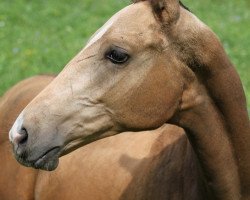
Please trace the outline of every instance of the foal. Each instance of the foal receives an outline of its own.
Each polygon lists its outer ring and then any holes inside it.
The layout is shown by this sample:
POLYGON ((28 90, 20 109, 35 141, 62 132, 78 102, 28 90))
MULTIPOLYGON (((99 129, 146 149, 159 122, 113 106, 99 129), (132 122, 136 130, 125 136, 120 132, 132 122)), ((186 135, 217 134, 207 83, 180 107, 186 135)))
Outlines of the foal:
POLYGON ((184 129, 195 152, 206 183, 204 189, 215 199, 232 199, 249 198, 250 175, 249 168, 250 163, 249 158, 250 130, 245 98, 240 80, 215 34, 191 13, 181 6, 178 0, 148 0, 135 3, 125 8, 113 16, 92 38, 86 46, 64 69, 43 92, 38 95, 21 113, 14 124, 10 133, 10 139, 14 146, 14 152, 17 160, 24 165, 47 170, 54 170, 58 165, 58 158, 88 143, 126 131, 136 131, 153 129, 161 126, 166 122, 178 125, 184 129))

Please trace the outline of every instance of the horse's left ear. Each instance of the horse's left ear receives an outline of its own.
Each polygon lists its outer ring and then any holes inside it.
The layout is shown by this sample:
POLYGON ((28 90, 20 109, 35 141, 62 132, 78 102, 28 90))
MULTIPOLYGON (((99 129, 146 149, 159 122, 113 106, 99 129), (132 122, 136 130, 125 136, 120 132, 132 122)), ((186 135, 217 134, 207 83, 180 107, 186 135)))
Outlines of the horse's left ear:
POLYGON ((161 22, 165 25, 170 25, 178 20, 178 19, 180 15, 180 4, 179 0, 148 0, 151 4, 152 8, 154 12, 161 22))

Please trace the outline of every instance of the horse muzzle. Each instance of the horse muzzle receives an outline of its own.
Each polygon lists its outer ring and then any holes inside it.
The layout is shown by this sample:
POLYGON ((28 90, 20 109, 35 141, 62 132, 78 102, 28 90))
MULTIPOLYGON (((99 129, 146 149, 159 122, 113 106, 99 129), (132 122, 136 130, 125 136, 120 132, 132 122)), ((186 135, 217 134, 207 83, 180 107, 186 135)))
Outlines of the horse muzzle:
POLYGON ((57 168, 61 151, 61 145, 55 145, 51 146, 47 143, 43 142, 42 139, 39 139, 35 137, 32 137, 27 130, 23 125, 23 122, 22 115, 20 115, 14 124, 9 134, 9 139, 13 146, 13 150, 16 160, 21 164, 27 167, 32 167, 36 169, 40 169, 48 171, 51 171, 57 168))

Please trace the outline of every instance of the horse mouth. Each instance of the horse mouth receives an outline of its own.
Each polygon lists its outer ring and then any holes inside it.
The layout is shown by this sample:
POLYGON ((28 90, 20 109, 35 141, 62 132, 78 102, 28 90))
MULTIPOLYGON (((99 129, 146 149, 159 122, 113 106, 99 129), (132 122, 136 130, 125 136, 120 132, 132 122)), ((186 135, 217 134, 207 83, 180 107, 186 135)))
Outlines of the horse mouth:
POLYGON ((34 166, 33 167, 37 169, 43 169, 41 170, 51 171, 57 168, 59 161, 60 147, 54 147, 41 156, 38 160, 34 162, 34 166))
POLYGON ((32 168, 48 171, 52 171, 56 169, 59 163, 59 159, 60 153, 61 148, 59 147, 54 147, 50 149, 43 154, 37 159, 33 161, 29 161, 21 158, 17 158, 18 162, 19 162, 23 165, 29 167, 34 167, 32 168))

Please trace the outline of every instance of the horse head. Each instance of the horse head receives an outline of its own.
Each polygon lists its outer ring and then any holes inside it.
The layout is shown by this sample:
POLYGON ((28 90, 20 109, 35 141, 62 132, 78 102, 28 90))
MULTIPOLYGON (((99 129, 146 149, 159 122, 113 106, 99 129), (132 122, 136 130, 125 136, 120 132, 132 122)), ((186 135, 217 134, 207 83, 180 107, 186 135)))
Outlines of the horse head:
MULTIPOLYGON (((48 87, 42 92, 25 108, 16 121, 10 133, 10 138, 14 145, 15 154, 19 161, 29 166, 31 165, 40 168, 54 169, 57 164, 58 156, 71 151, 89 142, 125 131, 154 129, 171 119, 178 107, 181 100, 186 77, 183 73, 189 74, 189 70, 179 58, 171 40, 163 29, 163 24, 169 26, 168 30, 175 26, 181 13, 187 15, 188 12, 176 4, 171 12, 173 16, 169 16, 167 8, 161 15, 153 11, 150 3, 146 1, 130 5, 117 13, 100 29, 93 35, 83 50, 78 53, 48 87)), ((154 10, 158 9, 154 4, 154 10)))

